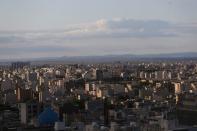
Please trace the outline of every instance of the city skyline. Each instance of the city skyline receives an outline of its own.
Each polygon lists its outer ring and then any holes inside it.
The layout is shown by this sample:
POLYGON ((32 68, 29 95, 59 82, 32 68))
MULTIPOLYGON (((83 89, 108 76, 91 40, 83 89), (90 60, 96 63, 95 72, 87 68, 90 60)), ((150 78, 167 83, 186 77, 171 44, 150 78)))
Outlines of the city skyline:
POLYGON ((184 131, 197 131, 197 43, 197 16, 195 12, 197 12, 197 0, 0 0, 0 131, 184 131))

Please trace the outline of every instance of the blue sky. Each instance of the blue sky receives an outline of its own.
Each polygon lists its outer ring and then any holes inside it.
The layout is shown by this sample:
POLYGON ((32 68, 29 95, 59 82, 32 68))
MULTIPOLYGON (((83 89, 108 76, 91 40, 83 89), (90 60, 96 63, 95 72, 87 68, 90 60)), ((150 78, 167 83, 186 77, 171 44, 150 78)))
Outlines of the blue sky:
POLYGON ((28 58, 54 56, 66 56, 89 55, 118 54, 132 54, 161 53, 184 52, 193 52, 197 50, 196 38, 197 32, 197 7, 196 9, 197 1, 195 0, 0 0, 0 58, 28 58))

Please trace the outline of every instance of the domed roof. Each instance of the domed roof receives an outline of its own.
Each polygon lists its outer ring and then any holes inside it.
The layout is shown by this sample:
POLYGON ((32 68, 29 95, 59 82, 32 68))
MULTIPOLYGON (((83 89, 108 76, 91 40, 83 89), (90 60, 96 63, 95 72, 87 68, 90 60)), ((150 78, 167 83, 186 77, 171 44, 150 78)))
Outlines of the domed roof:
POLYGON ((58 118, 58 114, 51 109, 51 107, 46 107, 48 108, 45 108, 43 112, 38 116, 38 121, 40 125, 53 125, 56 121, 60 120, 58 118))

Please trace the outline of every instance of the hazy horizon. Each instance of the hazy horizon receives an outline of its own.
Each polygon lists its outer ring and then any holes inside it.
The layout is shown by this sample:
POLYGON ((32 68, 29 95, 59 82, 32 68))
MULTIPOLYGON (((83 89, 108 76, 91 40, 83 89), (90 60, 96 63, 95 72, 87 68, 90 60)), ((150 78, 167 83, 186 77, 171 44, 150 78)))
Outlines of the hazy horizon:
POLYGON ((195 5, 197 5, 197 0, 126 0, 122 1, 118 0, 98 0, 85 0, 82 2, 70 0, 4 0, 0 0, 0 59, 11 59, 49 57, 74 56, 89 56, 115 54, 160 54, 186 52, 196 52, 197 48, 196 40, 197 42, 197 17, 195 13, 197 9, 195 5))

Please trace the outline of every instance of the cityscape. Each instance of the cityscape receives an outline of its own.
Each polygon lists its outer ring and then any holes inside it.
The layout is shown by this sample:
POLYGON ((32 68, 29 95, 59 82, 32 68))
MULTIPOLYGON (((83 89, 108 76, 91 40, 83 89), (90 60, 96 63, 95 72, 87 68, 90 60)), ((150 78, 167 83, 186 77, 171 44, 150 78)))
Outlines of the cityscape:
POLYGON ((86 0, 82 1, 64 0, 0 0, 0 131, 197 131, 197 31, 196 0, 126 0, 122 1, 118 0, 86 0))
POLYGON ((62 130, 93 131, 107 130, 114 131, 165 131, 179 129, 190 130, 196 130, 195 126, 197 123, 197 100, 196 96, 197 90, 197 61, 191 61, 192 60, 174 60, 170 61, 162 60, 158 60, 153 62, 147 61, 118 62, 87 64, 73 64, 33 65, 29 62, 14 62, 9 66, 1 66, 1 100, 1 130, 44 130, 48 131, 55 130, 59 131, 62 130))

